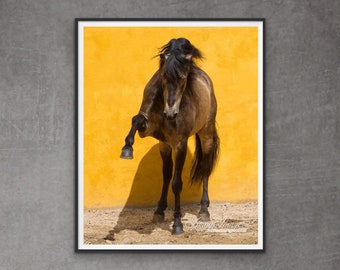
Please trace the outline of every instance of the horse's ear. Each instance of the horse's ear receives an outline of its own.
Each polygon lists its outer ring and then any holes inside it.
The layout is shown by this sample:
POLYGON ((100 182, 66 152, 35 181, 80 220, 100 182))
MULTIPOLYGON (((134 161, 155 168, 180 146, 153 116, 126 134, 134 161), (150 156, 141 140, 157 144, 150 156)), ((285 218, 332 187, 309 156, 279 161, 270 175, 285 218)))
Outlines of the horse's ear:
POLYGON ((187 54, 183 56, 186 58, 184 59, 191 60, 193 55, 191 54, 187 54))
POLYGON ((203 58, 202 53, 198 49, 194 47, 192 52, 192 56, 196 59, 202 59, 203 58))
POLYGON ((161 59, 162 60, 167 60, 170 55, 170 54, 161 53, 158 55, 161 59))
POLYGON ((197 57, 198 59, 202 58, 201 54, 198 50, 198 52, 196 52, 188 54, 182 55, 184 58, 190 61, 194 58, 196 59, 197 57))
POLYGON ((195 59, 201 59, 202 57, 202 55, 200 51, 196 48, 192 46, 192 48, 191 52, 189 52, 183 55, 184 58, 190 61, 194 58, 195 59))

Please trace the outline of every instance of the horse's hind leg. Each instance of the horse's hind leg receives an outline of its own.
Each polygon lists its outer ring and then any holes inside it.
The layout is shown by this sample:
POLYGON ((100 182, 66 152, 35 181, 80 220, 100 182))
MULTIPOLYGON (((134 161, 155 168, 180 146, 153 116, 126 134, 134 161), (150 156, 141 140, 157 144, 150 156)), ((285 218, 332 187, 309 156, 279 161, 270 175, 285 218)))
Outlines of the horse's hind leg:
POLYGON ((163 163, 163 186, 161 195, 160 199, 158 203, 158 206, 154 214, 153 221, 155 223, 164 221, 164 211, 167 207, 167 198, 169 186, 172 176, 173 165, 172 156, 172 150, 170 146, 168 144, 160 142, 159 146, 162 159, 163 163))
POLYGON ((201 207, 198 216, 200 221, 210 221, 210 214, 208 209, 210 202, 208 192, 208 183, 209 177, 212 171, 217 158, 219 147, 219 139, 215 130, 212 135, 208 136, 200 136, 202 139, 202 166, 203 176, 202 180, 203 184, 203 190, 200 205, 201 203, 201 207))
POLYGON ((121 153, 120 158, 128 159, 132 159, 133 157, 133 150, 132 146, 134 142, 134 140, 135 134, 137 130, 142 130, 146 128, 146 121, 147 121, 143 115, 142 114, 138 114, 132 118, 132 126, 128 135, 125 139, 125 144, 123 148, 121 153))
POLYGON ((201 206, 198 216, 198 220, 201 221, 209 221, 210 219, 210 214, 208 210, 208 209, 210 202, 208 194, 208 177, 204 177, 203 180, 203 191, 200 204, 201 206))

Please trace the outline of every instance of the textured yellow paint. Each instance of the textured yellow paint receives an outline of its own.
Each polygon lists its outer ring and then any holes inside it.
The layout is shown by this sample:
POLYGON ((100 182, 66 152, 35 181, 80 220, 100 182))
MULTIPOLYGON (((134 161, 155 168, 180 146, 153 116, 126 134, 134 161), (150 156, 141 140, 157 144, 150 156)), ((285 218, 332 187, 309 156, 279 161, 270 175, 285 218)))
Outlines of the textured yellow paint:
MULTIPOLYGON (((160 195, 162 182, 161 171, 161 162, 157 145, 158 141, 150 137, 142 139, 136 136, 133 160, 125 160, 118 158, 131 124, 131 118, 139 111, 144 87, 158 67, 158 58, 153 58, 158 52, 158 48, 165 44, 172 38, 185 37, 203 52, 205 59, 198 63, 212 78, 218 103, 217 126, 221 141, 221 154, 215 170, 209 181, 209 192, 211 201, 240 201, 257 199, 258 173, 257 169, 258 95, 257 88, 258 64, 257 27, 192 28, 188 27, 174 28, 140 27, 136 28, 86 27, 84 31, 84 192, 85 207, 108 207, 126 205, 156 205, 160 195)), ((189 142, 189 149, 183 175, 184 182, 182 196, 182 202, 200 201, 200 187, 194 186, 190 187, 188 175, 192 156, 194 152, 194 141, 192 137, 189 142)), ((169 203, 173 203, 173 196, 170 187, 169 196, 169 203)))

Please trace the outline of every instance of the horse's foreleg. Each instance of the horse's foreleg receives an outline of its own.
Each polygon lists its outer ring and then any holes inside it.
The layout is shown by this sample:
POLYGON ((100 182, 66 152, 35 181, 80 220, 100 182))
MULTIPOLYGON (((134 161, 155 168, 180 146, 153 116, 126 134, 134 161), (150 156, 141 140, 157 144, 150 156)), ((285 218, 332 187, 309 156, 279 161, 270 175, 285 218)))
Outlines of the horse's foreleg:
POLYGON ((161 195, 160 200, 159 200, 157 209, 154 214, 153 221, 154 222, 160 222, 164 221, 164 211, 167 207, 167 198, 169 186, 170 181, 172 177, 173 164, 172 157, 172 150, 170 146, 168 144, 160 142, 159 146, 160 148, 160 153, 162 158, 163 164, 163 186, 161 195))
POLYGON ((180 194, 182 190, 182 172, 186 156, 187 150, 187 141, 182 141, 184 142, 180 142, 176 148, 174 178, 172 184, 172 189, 175 196, 175 200, 174 221, 172 233, 175 234, 179 234, 183 232, 183 225, 181 221, 181 215, 180 198, 180 194))
POLYGON ((125 139, 125 144, 122 150, 120 157, 126 159, 132 159, 133 157, 133 150, 132 146, 134 142, 134 140, 135 134, 138 129, 142 129, 146 127, 146 119, 142 114, 138 114, 132 118, 132 126, 128 135, 125 139))

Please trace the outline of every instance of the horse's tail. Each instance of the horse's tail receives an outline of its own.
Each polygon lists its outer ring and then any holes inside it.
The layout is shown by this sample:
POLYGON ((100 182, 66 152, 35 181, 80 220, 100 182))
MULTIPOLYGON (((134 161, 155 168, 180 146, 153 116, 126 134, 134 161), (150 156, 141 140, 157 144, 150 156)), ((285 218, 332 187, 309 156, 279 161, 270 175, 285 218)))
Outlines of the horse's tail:
POLYGON ((215 165, 218 157, 219 151, 219 139, 218 135, 216 131, 214 131, 213 136, 213 144, 210 152, 208 153, 203 154, 202 148, 201 141, 197 133, 196 136, 196 146, 193 163, 192 162, 191 175, 191 179, 192 183, 198 182, 202 182, 204 177, 209 177, 214 168, 215 165))

